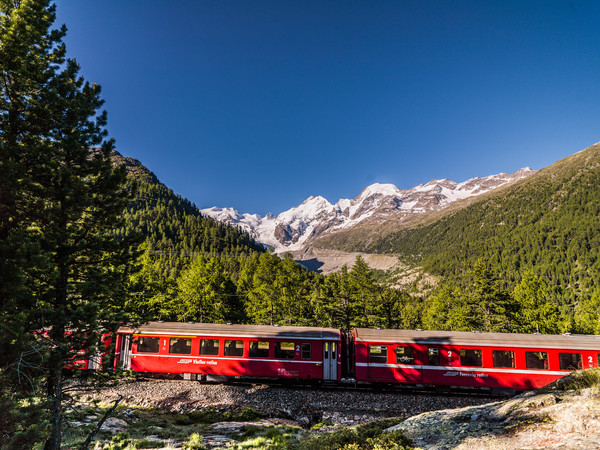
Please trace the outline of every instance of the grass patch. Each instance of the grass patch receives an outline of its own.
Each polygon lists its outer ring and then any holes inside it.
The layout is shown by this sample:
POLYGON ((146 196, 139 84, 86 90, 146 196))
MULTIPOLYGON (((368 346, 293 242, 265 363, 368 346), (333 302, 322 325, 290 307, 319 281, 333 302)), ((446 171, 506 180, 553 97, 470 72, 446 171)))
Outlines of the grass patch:
POLYGON ((549 415, 545 414, 540 415, 523 417, 515 419, 515 421, 505 426, 504 431, 505 434, 513 435, 524 430, 528 427, 533 425, 537 425, 545 423, 551 423, 553 420, 549 415))
POLYGON ((593 368, 574 372, 567 376, 559 379, 540 390, 542 392, 548 392, 558 390, 565 390, 563 391, 573 390, 579 392, 584 389, 597 387, 600 387, 600 368, 593 368))
POLYGON ((197 433, 193 433, 188 439, 187 441, 183 443, 182 448, 185 450, 204 450, 206 447, 202 445, 203 440, 201 435, 197 433))
MULTIPOLYGON (((252 409, 246 409, 240 412, 222 411, 211 409, 181 414, 165 412, 152 408, 143 408, 128 406, 119 406, 111 416, 123 420, 127 423, 126 429, 114 435, 108 431, 99 431, 94 440, 100 444, 100 448, 113 449, 127 449, 165 447, 165 441, 188 442, 189 448, 201 448, 201 435, 209 431, 208 426, 213 423, 227 421, 252 421, 262 417, 260 413, 252 409), (148 439, 148 436, 156 436, 158 440, 148 439)), ((84 440, 110 406, 103 404, 87 404, 79 408, 73 409, 68 413, 63 436, 64 442, 67 447, 77 448, 84 440)))
POLYGON ((411 442, 401 431, 388 433, 383 431, 403 420, 399 418, 390 418, 372 422, 362 425, 308 438, 298 444, 295 448, 299 450, 332 449, 330 450, 374 450, 393 449, 397 450, 402 449, 412 449, 411 442))
POLYGON ((245 429, 238 444, 231 445, 231 448, 236 449, 257 448, 280 449, 287 449, 292 448, 299 443, 304 435, 304 431, 297 427, 283 426, 260 427, 248 426, 245 429))
POLYGON ((262 418, 265 416, 252 408, 247 408, 240 412, 225 411, 221 411, 214 409, 209 409, 191 412, 187 414, 179 415, 178 423, 185 424, 196 424, 200 423, 205 424, 210 424, 218 422, 247 421, 254 421, 262 418))
POLYGON ((327 420, 325 420, 325 421, 317 423, 310 428, 313 430, 318 430, 322 428, 332 426, 333 424, 331 421, 327 420))

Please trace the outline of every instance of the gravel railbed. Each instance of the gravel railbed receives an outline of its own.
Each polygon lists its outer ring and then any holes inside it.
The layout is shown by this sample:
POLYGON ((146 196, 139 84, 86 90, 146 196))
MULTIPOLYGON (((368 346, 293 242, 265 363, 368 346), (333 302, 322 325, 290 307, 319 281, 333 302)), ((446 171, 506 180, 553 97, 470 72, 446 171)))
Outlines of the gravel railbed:
POLYGON ((202 384, 198 382, 148 379, 121 383, 117 386, 105 388, 97 393, 87 393, 83 395, 83 400, 94 398, 107 402, 113 401, 122 395, 121 405, 158 408, 164 411, 184 413, 191 411, 212 408, 223 411, 227 410, 239 412, 247 408, 252 408, 268 416, 285 418, 309 425, 323 421, 328 421, 335 425, 347 426, 385 417, 407 417, 429 411, 485 404, 498 399, 480 396, 423 394, 400 391, 357 390, 350 389, 327 389, 246 383, 234 384, 202 384))

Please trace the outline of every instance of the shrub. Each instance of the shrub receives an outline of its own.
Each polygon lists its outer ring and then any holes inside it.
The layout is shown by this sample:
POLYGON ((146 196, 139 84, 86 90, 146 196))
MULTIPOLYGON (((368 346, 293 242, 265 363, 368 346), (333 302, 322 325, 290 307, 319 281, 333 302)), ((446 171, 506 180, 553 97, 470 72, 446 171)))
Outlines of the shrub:
POLYGON ((399 449, 409 449, 411 444, 410 440, 400 431, 390 433, 384 432, 385 429, 398 423, 402 419, 394 418, 390 418, 368 423, 351 428, 346 428, 339 431, 329 433, 307 439, 298 445, 299 450, 329 449, 336 450, 347 450, 364 449, 368 450, 399 449))
POLYGON ((188 450, 203 450, 206 448, 202 443, 202 436, 197 433, 193 433, 188 439, 187 441, 183 443, 183 449, 188 450))
POLYGON ((542 392, 546 392, 554 390, 572 390, 579 391, 583 389, 595 387, 600 387, 600 368, 593 368, 574 372, 566 377, 561 378, 550 384, 542 389, 542 392))

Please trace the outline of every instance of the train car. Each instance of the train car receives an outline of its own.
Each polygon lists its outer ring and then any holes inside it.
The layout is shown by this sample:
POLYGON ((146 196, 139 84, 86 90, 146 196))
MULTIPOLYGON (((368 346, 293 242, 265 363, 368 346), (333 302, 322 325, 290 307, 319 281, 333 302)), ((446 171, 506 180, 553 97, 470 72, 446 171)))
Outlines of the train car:
POLYGON ((576 370, 600 366, 600 336, 576 335, 554 335, 429 331, 354 329, 352 333, 354 355, 355 377, 357 381, 445 386, 461 386, 503 389, 533 389, 542 387, 576 370))
POLYGON ((341 351, 342 335, 339 330, 327 328, 279 326, 151 322, 136 328, 122 327, 117 331, 116 354, 116 364, 120 364, 123 368, 141 372, 183 374, 186 379, 213 377, 258 377, 326 381, 339 381, 341 377, 341 351))

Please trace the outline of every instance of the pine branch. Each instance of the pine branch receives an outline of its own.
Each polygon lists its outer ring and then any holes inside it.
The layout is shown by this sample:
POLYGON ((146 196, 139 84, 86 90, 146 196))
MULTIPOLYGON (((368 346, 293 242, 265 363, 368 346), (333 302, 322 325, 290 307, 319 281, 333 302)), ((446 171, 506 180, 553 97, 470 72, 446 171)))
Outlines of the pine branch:
POLYGON ((97 424, 95 428, 88 436, 84 443, 81 445, 80 450, 87 450, 95 436, 98 432, 104 423, 117 407, 120 401, 122 400, 123 396, 119 394, 119 397, 114 403, 112 407, 106 412, 102 418, 97 424))

